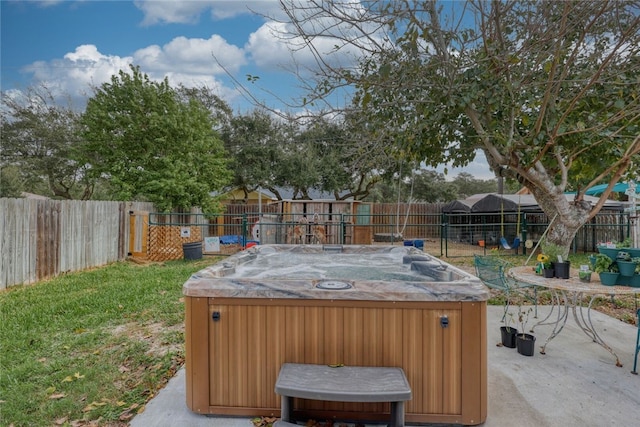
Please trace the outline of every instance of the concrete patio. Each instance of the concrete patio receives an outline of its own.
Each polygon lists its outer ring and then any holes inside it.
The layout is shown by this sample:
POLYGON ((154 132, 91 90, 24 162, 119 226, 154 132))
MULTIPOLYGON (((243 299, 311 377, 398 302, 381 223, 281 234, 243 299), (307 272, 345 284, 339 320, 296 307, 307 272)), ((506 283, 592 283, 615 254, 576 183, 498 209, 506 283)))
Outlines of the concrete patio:
MULTIPOLYGON (((571 316, 563 330, 547 347, 546 355, 536 354, 532 357, 521 356, 513 349, 496 346, 500 339, 502 307, 489 306, 487 315, 488 331, 488 415, 484 426, 494 427, 509 426, 530 427, 557 426, 637 426, 640 419, 640 376, 631 374, 637 330, 635 326, 624 323, 598 312, 592 312, 593 323, 601 336, 619 356, 624 367, 616 367, 614 357, 603 348, 589 339, 578 327, 571 316)), ((147 404, 145 411, 132 419, 130 427, 254 427, 250 419, 198 415, 188 409, 185 402, 185 372, 183 368, 156 397, 147 404)), ((537 347, 544 343, 551 330, 551 326, 536 327, 537 347)), ((549 307, 540 307, 539 318, 549 311, 549 307)))

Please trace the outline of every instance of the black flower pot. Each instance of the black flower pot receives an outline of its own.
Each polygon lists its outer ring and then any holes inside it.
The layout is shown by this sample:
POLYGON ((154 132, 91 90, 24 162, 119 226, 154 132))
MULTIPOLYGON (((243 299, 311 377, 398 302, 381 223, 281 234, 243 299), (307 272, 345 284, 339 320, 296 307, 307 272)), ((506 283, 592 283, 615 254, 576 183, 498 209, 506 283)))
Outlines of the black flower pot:
POLYGON ((504 326, 500 327, 501 333, 501 342, 504 347, 512 348, 516 348, 516 336, 518 333, 517 329, 513 327, 504 326))
POLYGON ((566 262, 558 263, 560 262, 553 263, 554 275, 554 277, 564 279, 569 279, 570 262, 568 261, 564 261, 566 262))
POLYGON ((555 273, 553 268, 546 268, 544 269, 543 270, 543 277, 546 278, 553 278, 555 273))
POLYGON ((520 333, 516 335, 516 344, 517 352, 525 356, 533 356, 534 354, 536 337, 532 335, 524 333, 520 333))

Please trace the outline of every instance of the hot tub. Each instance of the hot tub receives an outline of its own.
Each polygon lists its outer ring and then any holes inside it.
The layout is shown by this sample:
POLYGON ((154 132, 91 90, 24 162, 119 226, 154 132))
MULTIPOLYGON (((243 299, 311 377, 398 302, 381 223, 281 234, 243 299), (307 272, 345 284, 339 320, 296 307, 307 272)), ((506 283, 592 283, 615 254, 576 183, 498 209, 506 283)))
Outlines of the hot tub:
MULTIPOLYGON (((295 245, 262 245, 238 253, 196 273, 184 285, 185 304, 186 388, 187 406, 196 413, 245 416, 279 416, 280 399, 273 390, 282 363, 342 364, 354 366, 397 366, 403 368, 411 386, 413 399, 406 404, 406 422, 423 423, 481 424, 486 420, 487 393, 486 301, 490 295, 479 279, 413 247, 383 246, 295 245)), ((384 421, 388 419, 389 404, 322 402, 295 399, 294 414, 298 418, 384 421)))

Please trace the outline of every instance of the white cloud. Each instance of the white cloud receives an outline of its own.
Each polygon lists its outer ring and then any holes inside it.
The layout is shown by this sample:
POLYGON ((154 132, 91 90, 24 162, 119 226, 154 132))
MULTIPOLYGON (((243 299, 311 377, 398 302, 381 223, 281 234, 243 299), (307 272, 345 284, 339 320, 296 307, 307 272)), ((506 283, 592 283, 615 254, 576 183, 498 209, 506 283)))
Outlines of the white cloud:
POLYGON ((201 14, 210 9, 211 17, 215 20, 230 18, 242 14, 258 13, 264 15, 279 14, 280 9, 278 0, 244 1, 234 1, 208 0, 188 1, 176 0, 168 1, 146 0, 138 0, 133 3, 144 13, 144 18, 142 24, 146 26, 162 23, 171 23, 192 24, 198 22, 201 14))
POLYGON ((61 59, 55 59, 49 62, 37 61, 25 67, 24 71, 33 73, 33 80, 40 82, 50 89, 56 97, 69 95, 75 98, 81 97, 89 91, 92 85, 99 85, 109 80, 113 74, 117 74, 120 69, 128 69, 128 64, 132 63, 132 58, 106 55, 100 53, 94 45, 81 45, 73 52, 68 53, 61 59))
POLYGON ((140 0, 134 2, 135 6, 139 8, 144 13, 143 26, 149 26, 161 23, 171 23, 192 24, 198 21, 201 13, 209 7, 211 2, 205 1, 158 1, 140 0))
POLYGON ((272 22, 267 22, 256 31, 250 34, 247 44, 245 45, 245 49, 257 66, 265 69, 269 69, 275 67, 281 67, 292 62, 292 54, 287 45, 283 40, 279 39, 277 35, 285 30, 285 24, 272 22))
POLYGON ((161 47, 154 45, 146 47, 135 52, 133 56, 134 62, 146 70, 158 72, 163 71, 181 72, 185 74, 208 74, 217 75, 225 73, 214 60, 213 54, 229 71, 236 71, 247 62, 242 49, 228 43, 221 37, 213 34, 209 39, 178 37, 161 47))
POLYGON ((23 70, 32 73, 34 81, 40 82, 50 89, 56 98, 70 96, 78 102, 91 93, 91 87, 107 82, 121 70, 128 71, 130 64, 139 65, 142 71, 156 81, 168 77, 171 84, 175 86, 181 83, 188 87, 201 86, 205 85, 230 102, 238 96, 235 90, 224 86, 218 79, 225 73, 212 57, 213 52, 229 71, 236 71, 247 62, 242 49, 229 44, 219 36, 215 35, 208 39, 188 39, 180 36, 164 46, 152 45, 138 50, 131 56, 108 55, 101 53, 95 45, 80 45, 72 52, 65 54, 63 58, 46 62, 42 61, 34 62, 23 70))
POLYGON ((310 70, 318 70, 319 65, 317 55, 324 62, 334 67, 340 66, 345 67, 355 64, 358 58, 363 55, 363 51, 351 45, 347 45, 336 51, 336 40, 328 37, 316 37, 313 41, 313 51, 309 48, 301 37, 293 36, 293 31, 290 25, 285 23, 269 21, 264 24, 249 36, 245 49, 257 66, 264 69, 279 68, 290 70, 295 67, 297 71, 310 70))

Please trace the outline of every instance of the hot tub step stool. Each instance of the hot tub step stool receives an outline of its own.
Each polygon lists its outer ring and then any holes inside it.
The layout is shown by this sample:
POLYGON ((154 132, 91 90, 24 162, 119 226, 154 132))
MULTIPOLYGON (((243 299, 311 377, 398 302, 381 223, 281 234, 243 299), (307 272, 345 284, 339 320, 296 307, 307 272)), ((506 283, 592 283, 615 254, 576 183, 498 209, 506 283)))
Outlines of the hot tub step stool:
POLYGON ((380 367, 340 366, 336 367, 325 365, 285 363, 281 368, 275 387, 275 392, 281 396, 281 421, 275 425, 279 427, 291 426, 293 407, 293 398, 316 400, 350 402, 391 402, 391 427, 404 427, 404 402, 411 399, 411 390, 403 369, 396 367, 380 367))

